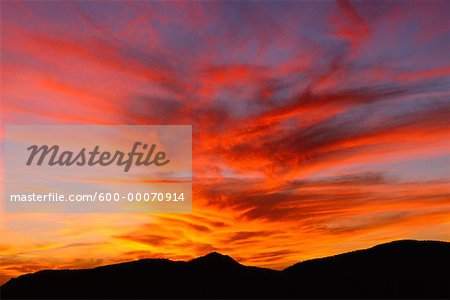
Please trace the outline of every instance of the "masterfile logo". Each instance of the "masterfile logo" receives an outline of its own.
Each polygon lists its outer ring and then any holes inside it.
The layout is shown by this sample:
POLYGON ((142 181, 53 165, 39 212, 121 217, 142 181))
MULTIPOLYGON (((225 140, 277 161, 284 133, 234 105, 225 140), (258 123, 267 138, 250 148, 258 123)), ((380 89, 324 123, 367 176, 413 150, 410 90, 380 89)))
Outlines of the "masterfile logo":
POLYGON ((77 125, 7 126, 5 132, 5 207, 7 211, 44 212, 190 212, 192 205, 192 126, 182 125, 160 125, 156 126, 112 125, 91 126, 77 125))
POLYGON ((62 166, 70 166, 74 165, 79 166, 85 166, 83 165, 93 166, 97 165, 102 166, 108 166, 115 163, 119 166, 124 166, 124 172, 128 172, 133 164, 139 166, 143 165, 148 166, 152 165, 157 166, 163 166, 170 162, 170 160, 166 159, 166 153, 162 151, 159 151, 154 154, 156 147, 153 143, 149 148, 147 144, 139 142, 135 142, 131 151, 127 153, 117 150, 113 153, 108 151, 100 152, 100 146, 96 145, 92 151, 86 151, 86 148, 82 148, 77 154, 71 151, 60 151, 60 147, 56 145, 51 146, 45 145, 40 146, 34 145, 27 148, 31 153, 26 163, 28 166, 32 165, 34 159, 36 158, 36 165, 41 166, 45 159, 48 158, 47 163, 49 166, 53 166, 57 165, 62 166), (137 151, 142 144, 142 150, 147 150, 146 153, 137 151))

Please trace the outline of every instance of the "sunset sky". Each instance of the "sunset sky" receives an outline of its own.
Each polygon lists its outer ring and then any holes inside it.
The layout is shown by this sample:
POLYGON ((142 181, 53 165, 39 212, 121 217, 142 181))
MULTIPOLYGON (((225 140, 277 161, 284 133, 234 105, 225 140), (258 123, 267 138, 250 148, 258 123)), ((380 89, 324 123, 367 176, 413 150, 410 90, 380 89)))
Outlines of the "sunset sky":
POLYGON ((345 252, 399 239, 429 239, 450 241, 450 40, 449 1, 285 1, 175 2, 140 1, 118 2, 84 1, 1 1, 1 124, 170 124, 193 125, 193 212, 188 214, 132 214, 128 213, 48 214, 0 213, 0 284, 17 275, 50 268, 84 268, 142 258, 160 257, 186 260, 215 251, 227 254, 244 264, 281 269, 298 261, 345 252))

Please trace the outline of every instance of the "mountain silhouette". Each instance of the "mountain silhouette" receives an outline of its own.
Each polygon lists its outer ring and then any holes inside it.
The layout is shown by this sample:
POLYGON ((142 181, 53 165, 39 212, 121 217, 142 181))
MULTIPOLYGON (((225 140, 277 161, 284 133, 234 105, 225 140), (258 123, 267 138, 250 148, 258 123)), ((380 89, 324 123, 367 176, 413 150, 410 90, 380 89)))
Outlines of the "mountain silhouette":
POLYGON ((194 259, 190 261, 190 264, 201 267, 207 267, 205 268, 211 267, 234 268, 240 268, 245 267, 239 263, 232 258, 230 256, 221 254, 216 252, 212 252, 204 256, 194 259))
POLYGON ((367 249, 298 263, 281 271, 242 265, 230 257, 215 252, 186 262, 163 259, 147 259, 82 270, 46 270, 13 278, 1 287, 1 298, 98 298, 271 298, 435 298, 450 299, 450 242, 402 240, 380 245, 367 249))

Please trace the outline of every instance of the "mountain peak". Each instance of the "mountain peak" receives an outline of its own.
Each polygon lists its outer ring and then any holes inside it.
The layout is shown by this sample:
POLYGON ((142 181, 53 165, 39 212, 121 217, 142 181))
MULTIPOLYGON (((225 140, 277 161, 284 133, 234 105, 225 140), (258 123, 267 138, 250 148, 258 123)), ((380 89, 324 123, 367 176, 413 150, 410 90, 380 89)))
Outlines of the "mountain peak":
POLYGON ((229 256, 228 255, 224 255, 220 253, 216 252, 212 252, 202 256, 191 260, 192 263, 208 264, 208 265, 212 264, 213 265, 240 265, 239 263, 229 256))

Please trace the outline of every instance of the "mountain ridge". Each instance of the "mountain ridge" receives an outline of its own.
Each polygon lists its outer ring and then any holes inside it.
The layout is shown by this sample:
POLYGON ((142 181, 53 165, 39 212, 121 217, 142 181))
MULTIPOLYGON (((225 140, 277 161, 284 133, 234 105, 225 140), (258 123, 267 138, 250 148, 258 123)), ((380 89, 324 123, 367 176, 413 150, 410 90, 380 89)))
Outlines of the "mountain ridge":
POLYGON ((215 252, 187 261, 174 261, 167 259, 143 259, 98 267, 90 269, 66 270, 44 270, 13 278, 1 286, 2 298, 146 298, 150 297, 165 298, 295 298, 299 297, 318 298, 334 298, 338 297, 359 298, 406 298, 450 298, 450 278, 444 275, 450 268, 450 243, 437 241, 399 240, 374 246, 369 248, 326 257, 308 260, 294 264, 282 270, 276 270, 248 266, 241 264, 229 256, 215 252))

